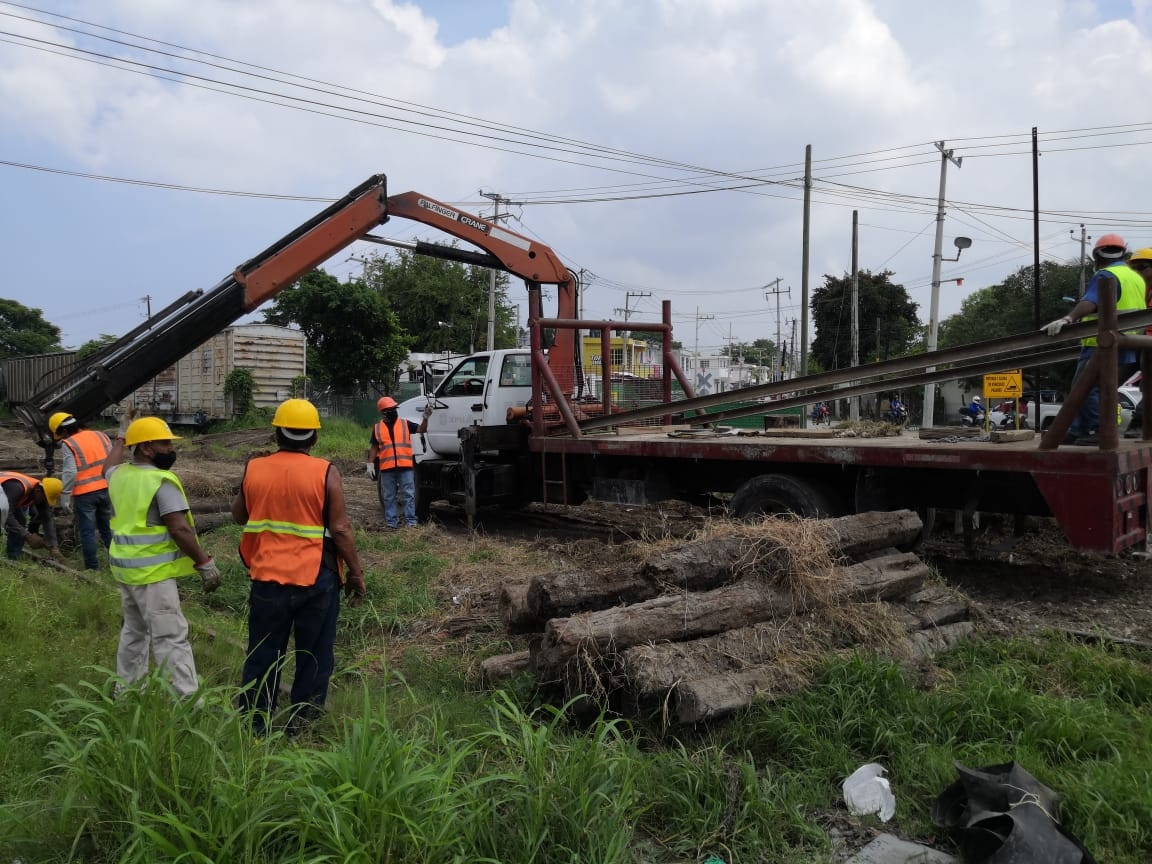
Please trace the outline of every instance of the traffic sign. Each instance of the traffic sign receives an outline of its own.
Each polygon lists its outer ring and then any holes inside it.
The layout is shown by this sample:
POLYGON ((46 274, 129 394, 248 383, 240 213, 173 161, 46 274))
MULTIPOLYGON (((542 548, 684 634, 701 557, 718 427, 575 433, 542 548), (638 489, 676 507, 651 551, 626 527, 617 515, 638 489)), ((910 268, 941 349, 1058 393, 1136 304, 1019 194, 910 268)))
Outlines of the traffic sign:
POLYGON ((1009 372, 986 374, 983 378, 983 389, 985 398, 1018 398, 1022 396, 1022 370, 1014 370, 1009 372))

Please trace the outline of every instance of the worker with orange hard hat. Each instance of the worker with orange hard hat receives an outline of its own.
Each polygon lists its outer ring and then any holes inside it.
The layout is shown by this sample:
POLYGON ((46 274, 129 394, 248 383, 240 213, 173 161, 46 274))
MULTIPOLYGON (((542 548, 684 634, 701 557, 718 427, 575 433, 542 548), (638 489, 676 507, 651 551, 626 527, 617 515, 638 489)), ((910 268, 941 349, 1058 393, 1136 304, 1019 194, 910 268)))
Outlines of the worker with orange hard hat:
POLYGON ((423 434, 434 409, 431 402, 425 404, 420 424, 400 418, 396 401, 391 396, 383 396, 378 400, 377 407, 382 419, 374 425, 370 441, 366 471, 370 479, 376 480, 387 528, 396 528, 402 525, 417 526, 415 499, 415 462, 411 433, 423 434))
MULTIPOLYGON (((1097 240, 1093 249, 1093 260, 1096 270, 1079 302, 1068 314, 1047 324, 1043 329, 1051 336, 1057 336, 1068 325, 1096 319, 1099 291, 1106 290, 1117 292, 1116 309, 1120 312, 1147 308, 1144 278, 1126 263, 1126 242, 1119 234, 1106 233, 1097 240)), ((1094 386, 1082 405, 1063 443, 1082 445, 1094 445, 1098 444, 1099 412, 1099 388, 1094 386)), ((1134 349, 1119 350, 1117 387, 1139 368, 1138 358, 1134 349)), ((1081 339, 1081 353, 1073 380, 1078 379, 1096 351, 1097 337, 1095 333, 1081 339)))

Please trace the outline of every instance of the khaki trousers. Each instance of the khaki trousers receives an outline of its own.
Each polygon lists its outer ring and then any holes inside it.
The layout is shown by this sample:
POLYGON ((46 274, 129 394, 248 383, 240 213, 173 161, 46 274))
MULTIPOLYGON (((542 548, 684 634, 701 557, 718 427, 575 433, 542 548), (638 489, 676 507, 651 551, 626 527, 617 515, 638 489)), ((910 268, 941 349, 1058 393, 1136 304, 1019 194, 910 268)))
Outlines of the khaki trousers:
POLYGON ((123 620, 117 655, 117 675, 129 685, 148 674, 149 647, 158 667, 165 668, 175 690, 183 697, 194 693, 199 686, 191 647, 188 638, 188 624, 181 610, 176 578, 144 585, 120 585, 123 620))

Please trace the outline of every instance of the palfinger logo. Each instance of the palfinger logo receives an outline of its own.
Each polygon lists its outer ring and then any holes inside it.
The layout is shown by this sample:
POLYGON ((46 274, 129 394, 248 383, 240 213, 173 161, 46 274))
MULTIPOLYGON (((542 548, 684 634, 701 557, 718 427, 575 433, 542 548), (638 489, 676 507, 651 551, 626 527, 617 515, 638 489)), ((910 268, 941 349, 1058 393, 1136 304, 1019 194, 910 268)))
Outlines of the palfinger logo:
POLYGON ((456 211, 437 202, 426 198, 419 198, 417 203, 421 208, 429 210, 445 218, 459 222, 485 234, 490 233, 490 225, 468 214, 456 211))

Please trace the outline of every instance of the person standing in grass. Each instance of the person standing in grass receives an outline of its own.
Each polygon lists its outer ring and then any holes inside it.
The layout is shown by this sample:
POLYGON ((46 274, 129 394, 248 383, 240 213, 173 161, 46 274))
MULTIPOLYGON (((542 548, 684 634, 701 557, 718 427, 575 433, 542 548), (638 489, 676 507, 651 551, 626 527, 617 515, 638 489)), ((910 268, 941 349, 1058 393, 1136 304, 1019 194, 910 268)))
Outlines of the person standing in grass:
POLYGON ((71 415, 65 412, 57 412, 49 418, 48 427, 55 440, 61 443, 63 489, 59 505, 65 512, 74 511, 76 529, 82 549, 85 569, 95 570, 99 568, 97 532, 102 546, 107 549, 111 542, 111 505, 103 470, 112 445, 107 435, 100 431, 86 429, 71 415))
POLYGON ((342 584, 350 606, 358 606, 367 591, 346 506, 341 476, 328 461, 309 455, 322 425, 316 407, 304 399, 288 399, 279 406, 272 421, 279 452, 250 460, 231 508, 235 522, 244 526, 239 552, 250 574, 248 655, 242 673, 241 707, 251 715, 254 734, 264 735, 276 706, 280 676, 290 637, 294 635, 295 676, 291 687, 290 735, 321 715, 335 663, 334 647, 342 584))
POLYGON ((401 525, 414 526, 418 524, 415 501, 415 462, 411 434, 424 434, 434 409, 430 401, 424 408, 420 424, 398 418, 398 405, 392 397, 384 396, 377 401, 381 419, 373 428, 366 468, 369 478, 377 481, 387 528, 394 529, 401 525))
POLYGON ((212 558, 199 544, 184 489, 178 477, 170 470, 176 460, 173 440, 177 438, 161 418, 143 417, 129 422, 126 414, 104 467, 112 509, 109 561, 114 578, 119 582, 123 619, 117 654, 117 675, 127 685, 147 676, 150 650, 158 666, 164 667, 177 694, 188 697, 198 689, 197 675, 177 585, 177 579, 199 573, 205 593, 217 590, 222 577, 212 558), (133 448, 132 462, 122 464, 125 446, 133 448))

